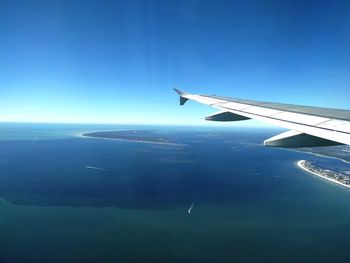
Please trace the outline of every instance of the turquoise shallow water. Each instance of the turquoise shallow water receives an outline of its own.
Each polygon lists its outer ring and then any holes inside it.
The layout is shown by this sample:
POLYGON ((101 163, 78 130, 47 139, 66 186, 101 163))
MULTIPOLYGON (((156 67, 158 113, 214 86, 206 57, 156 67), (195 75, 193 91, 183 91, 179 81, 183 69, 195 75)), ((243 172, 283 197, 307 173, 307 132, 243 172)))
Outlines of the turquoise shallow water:
POLYGON ((104 130, 106 126, 78 126, 1 124, 0 129, 2 139, 0 145, 0 262, 9 262, 217 262, 347 262, 350 226, 350 190, 329 183, 301 171, 293 163, 300 159, 314 160, 325 165, 338 165, 339 161, 286 150, 261 147, 260 141, 279 132, 271 130, 261 131, 255 130, 200 128, 138 127, 116 126, 107 129, 147 128, 162 136, 170 136, 184 146, 170 146, 80 138, 75 135, 83 131, 104 130), (194 204, 190 215, 187 209, 194 204), (101 168, 92 169, 85 166, 101 168))

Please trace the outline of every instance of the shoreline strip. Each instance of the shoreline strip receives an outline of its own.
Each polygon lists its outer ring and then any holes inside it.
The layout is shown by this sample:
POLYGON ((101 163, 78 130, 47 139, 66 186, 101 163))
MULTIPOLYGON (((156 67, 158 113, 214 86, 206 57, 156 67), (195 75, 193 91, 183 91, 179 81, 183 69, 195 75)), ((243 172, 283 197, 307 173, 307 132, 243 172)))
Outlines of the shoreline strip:
POLYGON ((81 134, 80 137, 87 138, 99 139, 112 140, 119 141, 132 142, 139 143, 156 144, 161 145, 178 146, 188 146, 185 144, 173 143, 167 142, 163 142, 145 141, 140 140, 124 139, 114 138, 98 137, 81 134))
POLYGON ((338 181, 331 178, 326 177, 322 175, 312 171, 308 169, 304 165, 306 161, 307 160, 300 160, 296 163, 298 167, 307 172, 312 174, 329 181, 339 185, 343 186, 347 188, 350 188, 350 185, 348 185, 338 181))

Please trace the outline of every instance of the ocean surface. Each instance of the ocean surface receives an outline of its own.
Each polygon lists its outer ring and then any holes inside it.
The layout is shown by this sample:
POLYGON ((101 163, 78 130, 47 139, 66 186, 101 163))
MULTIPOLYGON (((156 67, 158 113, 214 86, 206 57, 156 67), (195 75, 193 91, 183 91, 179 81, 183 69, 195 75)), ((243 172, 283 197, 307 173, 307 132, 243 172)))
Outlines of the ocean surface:
POLYGON ((136 126, 17 124, 2 123, 0 127, 0 262, 218 262, 348 262, 350 254, 350 190, 305 173, 296 167, 295 162, 301 159, 314 161, 325 167, 350 170, 350 165, 339 160, 286 149, 267 148, 262 145, 263 140, 277 134, 280 130, 267 130, 234 128, 136 126), (80 134, 93 131, 138 129, 152 131, 155 136, 165 136, 175 141, 178 145, 168 145, 83 138, 80 134))

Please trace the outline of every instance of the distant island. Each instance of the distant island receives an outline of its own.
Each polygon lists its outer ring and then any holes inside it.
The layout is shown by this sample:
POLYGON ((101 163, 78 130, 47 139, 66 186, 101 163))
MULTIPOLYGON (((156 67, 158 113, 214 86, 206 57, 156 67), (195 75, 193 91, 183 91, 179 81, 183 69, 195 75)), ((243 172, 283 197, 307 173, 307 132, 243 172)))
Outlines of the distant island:
POLYGON ((350 188, 350 174, 345 174, 340 172, 334 171, 327 169, 323 169, 314 165, 310 162, 305 160, 301 160, 297 162, 297 166, 305 171, 337 184, 350 188))
POLYGON ((123 130, 121 131, 107 131, 91 132, 82 134, 82 136, 87 137, 97 138, 104 139, 110 139, 114 140, 127 141, 158 144, 175 145, 182 145, 177 143, 170 139, 160 135, 153 131, 149 130, 123 130))

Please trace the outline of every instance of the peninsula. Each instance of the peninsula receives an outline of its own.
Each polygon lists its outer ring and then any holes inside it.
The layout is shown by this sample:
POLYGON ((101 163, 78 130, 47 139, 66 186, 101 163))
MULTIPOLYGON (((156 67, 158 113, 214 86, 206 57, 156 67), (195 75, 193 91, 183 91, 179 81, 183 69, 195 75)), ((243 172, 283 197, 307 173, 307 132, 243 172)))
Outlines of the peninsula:
POLYGON ((297 162, 297 166, 305 171, 337 184, 350 188, 350 175, 344 174, 340 172, 334 171, 327 169, 323 169, 314 165, 310 162, 305 160, 301 160, 297 162))
POLYGON ((159 144, 174 145, 182 145, 175 142, 169 138, 160 135, 153 131, 149 130, 124 130, 120 131, 105 131, 91 132, 82 134, 82 136, 103 139, 108 139, 124 141, 138 142, 147 143, 159 144))

